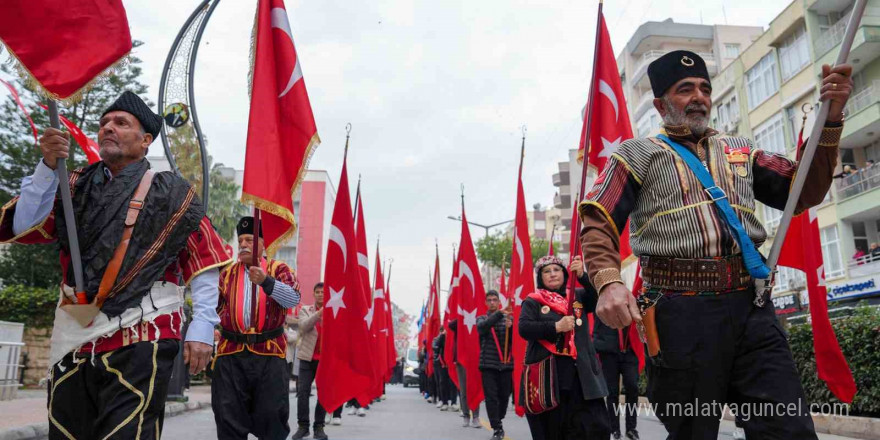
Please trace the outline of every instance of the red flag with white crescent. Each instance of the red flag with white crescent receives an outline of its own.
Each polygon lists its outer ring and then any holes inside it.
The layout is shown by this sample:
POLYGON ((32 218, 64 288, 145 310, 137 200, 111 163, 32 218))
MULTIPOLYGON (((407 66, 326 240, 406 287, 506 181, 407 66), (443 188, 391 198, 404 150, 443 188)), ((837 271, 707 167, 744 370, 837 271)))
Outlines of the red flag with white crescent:
POLYGON ((335 206, 331 222, 324 275, 326 293, 321 322, 321 333, 320 360, 316 378, 319 402, 327 411, 332 411, 351 399, 360 396, 368 391, 373 381, 374 372, 372 363, 363 361, 371 356, 370 340, 365 320, 369 307, 362 290, 352 212, 349 196, 346 161, 344 160, 335 206))
POLYGON ((357 194, 357 207, 356 234, 359 275, 361 279, 362 294, 368 306, 364 319, 369 335, 371 345, 370 350, 371 357, 363 360, 369 362, 373 367, 373 382, 370 391, 362 395, 355 397, 363 407, 370 403, 372 399, 381 395, 382 376, 383 372, 381 366, 376 362, 377 354, 380 349, 379 342, 374 325, 378 319, 385 319, 381 315, 377 315, 377 310, 380 314, 383 310, 378 310, 373 307, 374 301, 370 281, 363 203, 363 197, 360 190, 360 185, 358 185, 357 194))
MULTIPOLYGON (((607 26, 600 8, 598 24, 598 39, 596 45, 596 54, 591 87, 590 99, 581 132, 578 156, 581 162, 586 155, 589 167, 599 172, 604 169, 608 160, 622 142, 632 138, 633 134, 622 85, 607 26)), ((620 247, 621 263, 625 262, 633 256, 629 241, 629 221, 620 235, 620 247)), ((581 198, 586 194, 582 188, 581 198)), ((577 211, 578 200, 574 206, 577 211)))
POLYGON ((263 212, 261 221, 267 251, 271 256, 287 240, 293 238, 296 228, 293 209, 293 196, 305 175, 309 158, 320 142, 302 72, 299 56, 295 48, 287 12, 283 0, 259 0, 256 21, 254 64, 243 183, 242 188, 242 202, 251 203, 263 212))
MULTIPOLYGON (((516 207, 512 257, 511 256, 509 287, 514 301, 513 322, 518 323, 521 311, 521 303, 527 296, 535 291, 535 275, 533 266, 527 214, 520 169, 520 174, 518 178, 516 207)), ((525 413, 523 407, 519 405, 520 399, 520 379, 523 369, 527 342, 520 336, 517 325, 512 325, 512 358, 514 366, 513 381, 514 401, 516 414, 522 417, 525 413)))
POLYGON ((455 365, 457 361, 455 354, 457 333, 449 328, 448 323, 453 320, 459 319, 460 317, 458 312, 459 308, 458 296, 459 274, 459 255, 455 254, 453 260, 452 278, 450 282, 450 288, 444 313, 444 319, 443 323, 447 331, 444 347, 444 361, 447 367, 450 378, 458 389, 459 385, 458 374, 455 365))
MULTIPOLYGON (((824 381, 832 393, 843 402, 851 403, 857 390, 851 370, 843 354, 829 319, 823 258, 816 209, 812 208, 805 212, 792 218, 778 261, 778 265, 794 268, 806 273, 810 313, 813 332, 813 343, 818 377, 824 381)), ((803 143, 803 126, 798 141, 798 155, 802 151, 800 147, 803 143)))
POLYGON ((481 375, 479 368, 480 344, 476 323, 476 317, 486 314, 485 292, 477 258, 467 223, 464 207, 462 207, 462 230, 461 234, 459 270, 459 290, 458 294, 459 306, 458 312, 460 316, 457 325, 457 353, 458 361, 466 371, 466 391, 468 408, 478 408, 484 397, 481 375))

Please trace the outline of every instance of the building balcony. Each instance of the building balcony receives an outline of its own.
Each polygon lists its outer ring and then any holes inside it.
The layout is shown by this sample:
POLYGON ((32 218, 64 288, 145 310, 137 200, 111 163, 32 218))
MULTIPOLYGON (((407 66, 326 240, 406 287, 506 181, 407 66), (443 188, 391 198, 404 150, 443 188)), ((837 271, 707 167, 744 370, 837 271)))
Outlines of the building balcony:
POLYGON ((858 148, 874 140, 880 133, 880 80, 875 80, 866 88, 856 93, 851 97, 845 110, 846 122, 842 135, 840 147, 845 149, 858 148))
MULTIPOLYGON (((632 82, 633 86, 638 85, 640 86, 651 87, 647 77, 647 68, 650 63, 664 55, 668 51, 660 50, 651 50, 645 52, 636 63, 636 67, 632 82)), ((718 72, 718 65, 713 54, 711 53, 699 52, 698 55, 703 58, 706 64, 710 77, 715 76, 718 72)))
POLYGON ((554 173, 552 177, 554 186, 559 187, 565 185, 570 185, 570 174, 567 172, 561 172, 559 173, 554 173))
POLYGON ((849 277, 871 276, 880 273, 880 255, 867 254, 856 259, 851 259, 848 264, 849 277))
MULTIPOLYGON (((855 74, 880 56, 880 8, 874 7, 867 7, 860 22, 860 26, 855 35, 849 58, 849 62, 853 64, 855 74)), ((815 53, 818 58, 814 65, 818 70, 824 64, 834 65, 840 45, 844 36, 845 29, 850 16, 849 13, 816 38, 813 43, 815 53)))
POLYGON ((554 207, 561 209, 566 208, 570 208, 572 203, 570 195, 564 195, 556 194, 554 197, 554 207))
MULTIPOLYGON (((836 197, 840 204, 846 203, 852 198, 874 191, 880 187, 880 164, 876 164, 871 167, 859 170, 855 173, 847 177, 842 178, 836 185, 836 197)), ((880 205, 880 199, 877 199, 872 205, 880 205)))

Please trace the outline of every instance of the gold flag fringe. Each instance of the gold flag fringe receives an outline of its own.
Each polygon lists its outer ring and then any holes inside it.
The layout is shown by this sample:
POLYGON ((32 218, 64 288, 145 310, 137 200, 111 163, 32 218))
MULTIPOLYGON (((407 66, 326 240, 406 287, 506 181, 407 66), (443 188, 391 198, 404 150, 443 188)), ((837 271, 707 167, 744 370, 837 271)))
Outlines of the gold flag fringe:
MULTIPOLYGON (((273 258, 279 248, 293 237, 297 229, 297 225, 292 211, 271 201, 243 192, 241 198, 241 202, 245 204, 251 204, 256 208, 282 218, 290 222, 291 227, 286 231, 277 239, 267 247, 266 251, 269 257, 273 258)), ((311 139, 307 148, 303 164, 291 189, 290 194, 292 199, 299 188, 308 170, 309 164, 313 154, 320 142, 317 132, 311 139)))
MULTIPOLYGON (((111 76, 120 72, 131 63, 131 51, 128 52, 97 75, 82 87, 67 97, 62 97, 46 89, 34 76, 21 61, 12 50, 7 48, 10 58, 6 63, 15 70, 24 82, 26 87, 32 89, 41 97, 54 100, 65 106, 71 106, 81 102, 84 98, 86 93, 96 85, 101 82, 108 81, 111 76)), ((5 45, 4 41, 0 40, 0 53, 5 45)))

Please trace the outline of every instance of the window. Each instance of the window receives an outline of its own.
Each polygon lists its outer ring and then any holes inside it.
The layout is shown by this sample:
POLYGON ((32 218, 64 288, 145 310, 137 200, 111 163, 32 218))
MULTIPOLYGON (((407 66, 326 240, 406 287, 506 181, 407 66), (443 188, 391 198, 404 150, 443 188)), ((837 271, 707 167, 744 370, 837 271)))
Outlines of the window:
POLYGON ((844 275, 845 271, 842 263, 837 226, 835 225, 821 229, 820 234, 821 246, 826 278, 832 278, 844 275))
POLYGON ((806 278, 804 273, 798 270, 782 266, 778 266, 778 272, 775 281, 775 285, 773 289, 774 292, 780 292, 798 289, 799 288, 803 288, 806 284, 806 278))
POLYGON ((739 56, 739 52, 740 46, 739 44, 725 44, 724 51, 725 57, 728 58, 735 58, 739 56))
POLYGON ((793 76, 809 63, 809 52, 806 33, 804 27, 800 27, 793 33, 784 40, 779 48, 780 67, 783 82, 793 76))
POLYGON ((769 235, 773 236, 780 223, 782 216, 782 211, 778 210, 766 205, 762 205, 762 211, 765 228, 766 228, 769 235))
POLYGON ((860 250, 866 252, 869 250, 866 224, 863 222, 852 222, 852 229, 854 244, 856 251, 860 250))
POLYGON ((767 121, 755 128, 754 140, 757 147, 771 153, 785 154, 785 139, 783 127, 782 114, 776 114, 767 121))
POLYGON ((778 89, 777 77, 775 72, 776 68, 776 63, 772 52, 766 55, 753 67, 746 73, 747 91, 750 109, 754 108, 772 95, 776 93, 778 89))
POLYGON ((644 115, 638 122, 637 127, 638 137, 646 137, 660 127, 660 118, 655 110, 651 110, 644 115))
POLYGON ((731 121, 735 122, 739 121, 739 109, 736 96, 735 94, 731 99, 729 103, 730 110, 729 111, 731 121))

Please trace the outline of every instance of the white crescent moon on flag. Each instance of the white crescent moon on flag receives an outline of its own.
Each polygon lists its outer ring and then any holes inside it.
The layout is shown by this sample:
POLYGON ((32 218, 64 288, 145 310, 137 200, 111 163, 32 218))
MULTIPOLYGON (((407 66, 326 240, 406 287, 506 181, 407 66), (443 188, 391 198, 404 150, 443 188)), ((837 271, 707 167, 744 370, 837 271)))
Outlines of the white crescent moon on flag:
POLYGON ((347 245, 343 233, 335 225, 331 225, 330 234, 330 242, 336 243, 340 248, 342 252, 344 261, 343 264, 343 268, 347 267, 347 245))
POLYGON ((459 269, 461 274, 463 278, 467 278, 470 282, 473 290, 475 288, 475 283, 473 273, 467 264, 461 260, 459 269))
POLYGON ((618 121, 619 117, 619 104, 614 91, 608 83, 600 79, 599 82, 599 92, 609 98, 614 108, 615 112, 615 121, 618 121))
MULTIPOLYGON (((287 34, 291 41, 291 45, 293 46, 293 38, 286 10, 282 8, 273 8, 271 11, 271 27, 280 29, 287 34)), ((290 91, 297 81, 298 81, 303 77, 301 69, 298 55, 294 54, 296 59, 294 69, 284 90, 279 94, 278 98, 282 97, 290 91)))
POLYGON ((519 267, 521 270, 524 266, 524 248, 519 236, 516 233, 518 231, 515 231, 515 242, 516 247, 517 255, 519 259, 519 267))
POLYGON ((367 270, 369 270, 368 258, 366 254, 360 253, 358 253, 358 259, 359 265, 367 270))

